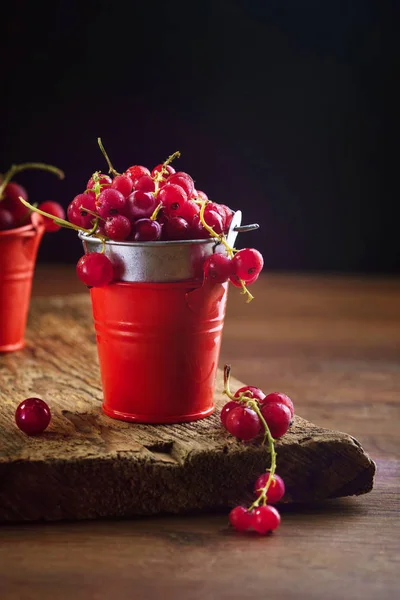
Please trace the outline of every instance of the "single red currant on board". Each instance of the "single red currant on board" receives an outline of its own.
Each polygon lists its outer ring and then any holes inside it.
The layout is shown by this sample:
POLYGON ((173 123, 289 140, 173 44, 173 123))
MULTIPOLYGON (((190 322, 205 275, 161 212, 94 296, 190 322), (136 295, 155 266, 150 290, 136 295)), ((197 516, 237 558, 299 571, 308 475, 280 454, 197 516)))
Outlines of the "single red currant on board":
POLYGON ((245 507, 241 506, 237 506, 230 511, 229 518, 230 524, 238 531, 246 531, 250 529, 252 525, 253 515, 252 513, 248 511, 245 507))
POLYGON ((282 403, 270 402, 265 404, 261 408, 261 412, 267 424, 273 438, 280 438, 286 433, 290 425, 291 417, 290 409, 282 403))
POLYGON ((248 393, 246 395, 260 401, 264 399, 266 397, 265 396, 264 392, 260 389, 256 387, 252 386, 243 386, 236 391, 234 395, 235 398, 239 398, 241 394, 246 393, 248 393))
POLYGON ((266 404, 270 402, 280 403, 286 405, 289 409, 291 413, 291 417, 293 418, 294 414, 294 406, 292 401, 286 394, 275 392, 274 392, 265 396, 262 400, 263 400, 262 404, 266 404))
POLYGON ((237 252, 232 260, 234 273, 242 280, 246 282, 251 282, 254 280, 254 276, 259 275, 263 267, 264 262, 261 253, 252 248, 245 248, 237 252))
POLYGON ((206 278, 213 281, 217 283, 222 283, 228 281, 231 273, 231 259, 225 255, 217 253, 207 257, 204 262, 203 266, 204 272, 206 278))
POLYGON ((16 410, 15 419, 17 425, 19 429, 28 435, 37 435, 43 432, 49 424, 51 419, 51 414, 50 409, 46 402, 38 398, 28 398, 19 404, 16 410))
MULTIPOLYGON (((285 493, 285 486, 284 482, 280 476, 276 474, 272 475, 272 479, 267 491, 267 502, 273 504, 280 501, 283 497, 285 493)), ((261 489, 265 487, 269 479, 269 473, 265 473, 260 475, 256 481, 254 488, 254 492, 259 496, 261 489)))
POLYGON ((224 427, 226 427, 226 420, 229 413, 233 409, 241 406, 240 403, 231 400, 225 404, 221 410, 220 416, 221 422, 224 427))
MULTIPOLYGON (((65 219, 65 212, 63 207, 58 203, 51 201, 46 201, 38 205, 39 209, 61 219, 65 219)), ((54 232, 60 230, 61 226, 56 223, 48 217, 43 217, 45 229, 48 232, 54 232)))
POLYGON ((259 533, 264 535, 271 531, 275 530, 279 526, 280 522, 280 515, 276 508, 266 505, 258 507, 254 511, 252 521, 252 528, 259 533))
POLYGON ((80 258, 77 264, 76 271, 79 278, 84 284, 90 287, 99 287, 104 286, 110 283, 114 277, 113 266, 110 260, 103 253, 92 253, 84 255, 80 258))
POLYGON ((225 425, 228 432, 232 435, 243 441, 248 441, 256 437, 260 433, 261 427, 261 422, 256 412, 249 408, 244 406, 239 406, 230 410, 226 418, 225 425))

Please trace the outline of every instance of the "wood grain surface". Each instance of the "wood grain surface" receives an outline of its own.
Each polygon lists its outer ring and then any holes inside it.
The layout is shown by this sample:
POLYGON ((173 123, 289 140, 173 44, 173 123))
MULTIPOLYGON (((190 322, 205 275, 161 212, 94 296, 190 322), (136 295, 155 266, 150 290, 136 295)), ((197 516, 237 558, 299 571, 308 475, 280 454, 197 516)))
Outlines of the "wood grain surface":
MULTIPOLYGON (((148 517, 135 520, 3 526, 0 531, 0 598, 6 600, 138 598, 196 599, 289 598, 329 599, 354 598, 397 598, 399 589, 400 535, 399 517, 400 439, 399 421, 400 363, 400 284, 398 280, 348 277, 268 275, 254 285, 256 299, 250 307, 232 290, 225 329, 221 361, 231 363, 237 378, 270 391, 279 389, 294 397, 298 413, 321 426, 347 432, 358 439, 377 464, 376 482, 373 491, 365 496, 283 507, 281 528, 268 538, 236 534, 226 526, 226 514, 177 517, 148 517)), ((81 290, 70 267, 53 269, 48 267, 38 271, 34 289, 36 296, 81 290)))

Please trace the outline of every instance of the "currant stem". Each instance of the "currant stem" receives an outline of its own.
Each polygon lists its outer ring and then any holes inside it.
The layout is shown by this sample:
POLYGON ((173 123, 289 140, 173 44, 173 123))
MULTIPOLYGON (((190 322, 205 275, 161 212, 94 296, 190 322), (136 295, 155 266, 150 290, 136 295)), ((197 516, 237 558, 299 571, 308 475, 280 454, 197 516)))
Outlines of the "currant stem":
POLYGON ((79 208, 79 210, 85 211, 87 213, 93 216, 98 220, 102 220, 102 221, 106 222, 107 220, 99 215, 93 211, 92 211, 81 205, 79 208))
POLYGON ((224 245, 227 251, 228 255, 232 258, 233 254, 233 248, 228 244, 224 235, 220 235, 215 232, 214 229, 207 224, 204 217, 205 208, 209 201, 201 201, 201 207, 199 215, 200 220, 204 228, 208 231, 211 236, 215 238, 224 245))
POLYGON ((270 432, 270 430, 262 414, 257 402, 254 400, 248 400, 247 405, 256 412, 264 428, 264 436, 262 444, 265 444, 266 440, 268 440, 269 450, 271 457, 271 466, 269 470, 269 476, 267 482, 264 487, 260 489, 260 493, 258 497, 249 508, 248 512, 259 506, 262 501, 263 506, 267 501, 267 493, 273 479, 276 469, 276 463, 277 455, 275 448, 274 440, 270 432))
POLYGON ((99 136, 97 140, 101 151, 108 165, 109 169, 109 173, 113 175, 114 176, 121 175, 114 168, 108 156, 107 152, 106 152, 100 137, 99 136))
POLYGON ((48 165, 44 163, 30 162, 17 165, 12 165, 9 170, 5 173, 4 177, 0 185, 0 200, 2 200, 3 194, 6 187, 11 180, 16 174, 25 170, 34 169, 42 170, 50 172, 58 176, 61 180, 65 178, 64 172, 60 169, 52 165, 48 165))
POLYGON ((233 401, 234 397, 230 390, 230 380, 231 366, 229 365, 224 365, 224 388, 223 393, 229 397, 233 401))
POLYGON ((154 221, 156 220, 159 213, 162 208, 162 203, 160 202, 155 209, 150 217, 150 220, 154 221))
MULTIPOLYGON (((24 200, 20 195, 19 200, 28 208, 35 212, 40 214, 50 219, 55 223, 62 227, 75 230, 77 231, 81 231, 89 235, 94 235, 98 226, 98 217, 93 227, 93 228, 89 230, 78 226, 71 223, 70 222, 50 214, 40 209, 24 200)), ((102 240, 105 236, 97 236, 102 240)))
POLYGON ((246 286, 244 281, 240 279, 239 279, 242 289, 242 290, 241 294, 246 295, 247 295, 246 303, 250 303, 254 298, 254 297, 250 292, 246 286))

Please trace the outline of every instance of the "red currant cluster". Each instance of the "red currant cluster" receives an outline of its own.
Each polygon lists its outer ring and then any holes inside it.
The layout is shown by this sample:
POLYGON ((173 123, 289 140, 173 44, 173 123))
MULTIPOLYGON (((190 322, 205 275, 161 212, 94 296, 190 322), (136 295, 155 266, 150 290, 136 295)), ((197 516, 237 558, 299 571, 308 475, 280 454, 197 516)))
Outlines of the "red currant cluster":
MULTIPOLYGON (((251 295, 245 286, 256 281, 263 267, 263 256, 256 250, 249 248, 237 251, 228 244, 226 237, 230 230, 234 213, 228 206, 210 201, 204 192, 196 189, 192 177, 184 172, 176 172, 170 163, 181 154, 177 152, 151 170, 141 165, 133 165, 120 175, 114 168, 99 138, 98 142, 109 168, 109 175, 96 171, 88 180, 85 190, 74 198, 68 207, 68 221, 55 219, 56 223, 97 237, 104 242, 108 240, 135 242, 145 242, 214 239, 224 247, 224 253, 217 253, 205 259, 204 268, 205 277, 220 283, 230 280, 236 287, 241 287, 251 301, 251 295)), ((95 287, 106 285, 114 279, 113 265, 107 256, 100 252, 83 255, 77 265, 77 274, 86 286, 95 287)), ((39 210, 44 217, 50 215, 39 210)))
POLYGON ((285 394, 276 392, 265 395, 259 388, 251 386, 244 386, 232 394, 229 386, 230 368, 227 364, 224 369, 224 392, 231 400, 222 408, 220 416, 222 424, 227 431, 242 441, 249 441, 263 435, 262 443, 268 441, 271 458, 271 468, 257 479, 254 490, 258 497, 248 509, 240 505, 232 509, 229 517, 231 525, 239 531, 246 531, 252 529, 261 534, 265 534, 277 528, 280 523, 280 515, 276 508, 267 504, 273 504, 281 500, 285 492, 284 481, 275 473, 276 467, 276 452, 273 440, 281 437, 287 432, 294 415, 294 406, 292 400, 285 394))
MULTIPOLYGON (((30 206, 22 203, 20 199, 21 197, 26 203, 29 197, 25 188, 11 180, 16 174, 28 169, 38 169, 52 172, 61 179, 65 176, 62 171, 55 167, 41 163, 26 163, 18 165, 13 165, 4 176, 0 176, 0 231, 14 229, 28 224, 30 218, 31 210, 30 206)), ((65 212, 61 205, 52 201, 46 201, 38 205, 39 209, 52 217, 54 216, 63 219, 65 216, 65 212)), ((52 218, 45 217, 43 221, 45 226, 45 230, 49 232, 53 232, 60 229, 60 225, 55 222, 52 218)))

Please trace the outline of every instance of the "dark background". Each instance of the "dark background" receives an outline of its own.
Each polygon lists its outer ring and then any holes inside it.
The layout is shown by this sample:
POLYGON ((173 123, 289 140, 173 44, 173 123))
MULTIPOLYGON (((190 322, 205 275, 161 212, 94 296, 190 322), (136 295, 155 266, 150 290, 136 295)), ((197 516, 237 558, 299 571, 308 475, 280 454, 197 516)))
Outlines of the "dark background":
MULTIPOLYGON (((267 269, 396 273, 399 265, 398 225, 394 214, 398 187, 391 174, 397 172, 396 150, 390 150, 390 141, 394 142, 395 86, 399 54, 395 41, 399 23, 397 2, 374 1, 204 0, 197 2, 62 2, 49 5, 38 2, 16 2, 7 8, 1 23, 2 88, 0 96, 3 104, 0 131, 0 169, 29 160, 52 162, 66 171, 66 181, 60 182, 47 173, 26 173, 17 179, 29 189, 31 202, 55 199, 65 206, 82 190, 92 171, 107 168, 95 141, 101 136, 115 167, 121 171, 135 163, 152 167, 177 149, 183 153, 177 167, 192 174, 197 188, 206 191, 212 199, 243 210, 245 222, 260 222, 259 232, 240 236, 239 246, 252 245, 263 251, 267 269)), ((82 250, 74 233, 64 230, 57 234, 47 234, 39 252, 41 261, 76 261, 82 250)))

